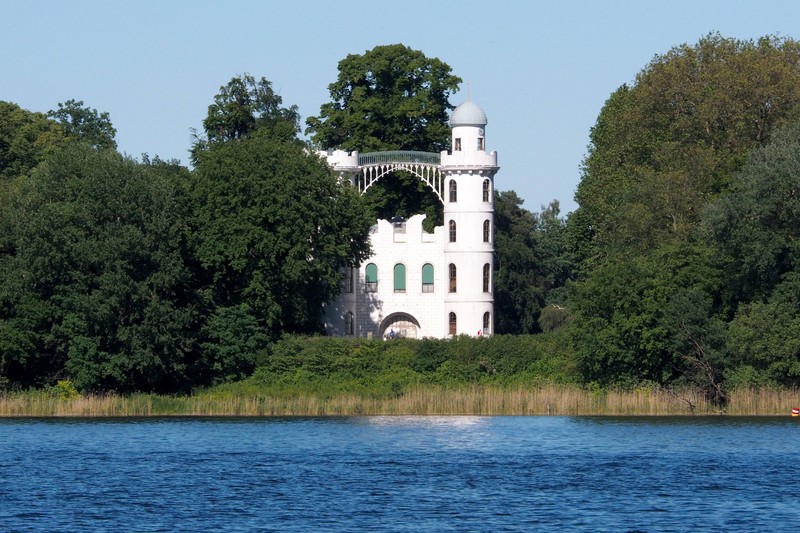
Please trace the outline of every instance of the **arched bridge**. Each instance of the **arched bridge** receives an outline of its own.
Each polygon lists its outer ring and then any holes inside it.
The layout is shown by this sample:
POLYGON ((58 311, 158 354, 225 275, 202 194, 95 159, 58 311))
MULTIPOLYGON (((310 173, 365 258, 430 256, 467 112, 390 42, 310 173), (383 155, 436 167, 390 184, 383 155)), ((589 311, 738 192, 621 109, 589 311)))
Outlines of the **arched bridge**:
POLYGON ((435 193, 442 202, 444 197, 444 181, 440 170, 441 160, 441 154, 416 151, 386 151, 361 154, 358 155, 359 174, 356 181, 359 191, 363 194, 375 183, 389 173, 402 170, 411 173, 427 184, 435 193))

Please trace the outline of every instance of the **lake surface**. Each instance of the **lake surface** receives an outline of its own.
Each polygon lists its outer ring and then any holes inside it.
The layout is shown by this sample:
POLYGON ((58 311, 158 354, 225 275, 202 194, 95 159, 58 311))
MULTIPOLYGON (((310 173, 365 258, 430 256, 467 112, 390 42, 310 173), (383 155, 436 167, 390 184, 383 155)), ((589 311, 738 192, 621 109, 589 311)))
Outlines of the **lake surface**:
POLYGON ((303 531, 579 531, 797 531, 800 527, 800 419, 788 417, 774 418, 428 417, 76 419, 0 419, 0 531, 303 531))

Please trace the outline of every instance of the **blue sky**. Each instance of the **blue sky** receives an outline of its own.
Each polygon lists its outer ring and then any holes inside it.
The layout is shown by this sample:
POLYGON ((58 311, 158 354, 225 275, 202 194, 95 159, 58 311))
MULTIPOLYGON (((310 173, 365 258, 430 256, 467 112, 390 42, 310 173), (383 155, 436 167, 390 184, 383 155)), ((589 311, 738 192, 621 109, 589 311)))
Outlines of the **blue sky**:
POLYGON ((457 105, 466 98, 466 83, 470 81, 471 98, 488 113, 487 149, 497 151, 501 169, 495 181, 499 190, 515 190, 532 212, 556 198, 565 214, 576 207, 573 197, 592 127, 605 100, 620 85, 631 82, 654 56, 682 43, 693 44, 710 32, 746 40, 772 34, 800 38, 800 2, 790 1, 548 1, 405 0, 401 2, 293 0, 223 2, 198 0, 126 1, 0 0, 0 100, 11 101, 29 110, 45 112, 72 98, 111 115, 120 150, 137 158, 143 153, 188 161, 192 127, 198 129, 217 90, 232 77, 245 72, 269 79, 288 105, 297 105, 303 118, 319 113, 320 105, 329 100, 328 85, 336 79, 338 62, 349 54, 360 54, 378 45, 401 43, 448 63, 465 84, 450 102, 457 105))

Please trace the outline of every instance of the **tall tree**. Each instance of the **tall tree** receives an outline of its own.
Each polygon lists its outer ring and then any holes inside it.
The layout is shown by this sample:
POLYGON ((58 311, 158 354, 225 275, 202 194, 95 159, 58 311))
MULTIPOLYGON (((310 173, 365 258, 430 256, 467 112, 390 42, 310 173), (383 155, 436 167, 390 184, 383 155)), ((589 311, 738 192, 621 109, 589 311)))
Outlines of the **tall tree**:
POLYGON ((192 152, 193 159, 197 158, 199 153, 215 143, 222 143, 247 137, 258 129, 269 131, 275 137, 283 140, 294 139, 300 130, 299 123, 300 117, 296 106, 283 107, 282 97, 273 90, 272 83, 263 77, 258 80, 246 72, 245 74, 233 77, 226 85, 221 86, 203 121, 204 137, 196 136, 192 152))
POLYGON ((576 197, 585 216, 579 218, 593 226, 596 237, 604 252, 628 254, 651 250, 663 243, 687 240, 698 223, 705 204, 727 189, 733 172, 740 169, 751 149, 765 144, 776 126, 800 116, 800 44, 789 38, 765 37, 756 42, 728 39, 711 34, 692 46, 683 44, 654 59, 637 77, 633 87, 622 86, 606 103, 591 134, 591 143, 576 197))
MULTIPOLYGON (((457 90, 461 79, 451 74, 451 67, 438 59, 426 57, 423 53, 400 44, 376 46, 362 55, 350 54, 338 64, 339 74, 337 80, 329 86, 331 101, 322 105, 319 117, 308 117, 306 131, 316 145, 324 149, 340 148, 349 151, 357 150, 363 153, 375 151, 407 150, 439 153, 449 145, 448 111, 453 109, 448 97, 457 90)), ((419 180, 407 173, 398 172, 390 179, 383 179, 366 193, 366 200, 376 217, 388 219, 396 215, 407 217, 417 213, 427 213, 426 228, 442 224, 442 208, 435 195, 419 180)))
POLYGON ((730 282, 730 291, 734 302, 766 298, 787 273, 800 271, 800 175, 800 121, 777 131, 768 145, 755 151, 742 171, 735 175, 729 192, 710 205, 704 220, 711 239, 726 262, 726 277, 730 282))
POLYGON ((522 207, 523 201, 514 191, 496 191, 494 199, 495 215, 495 270, 494 277, 496 332, 504 334, 536 333, 538 317, 544 304, 545 297, 540 276, 539 264, 535 249, 536 218, 533 214, 522 207))
POLYGON ((23 109, 13 103, 0 101, 0 210, 4 207, 15 180, 27 175, 48 155, 64 142, 64 131, 53 121, 48 119, 44 114, 31 112, 23 109))
POLYGON ((708 209, 705 219, 709 237, 725 267, 725 277, 730 308, 736 311, 731 323, 728 347, 738 376, 750 375, 749 379, 795 386, 800 382, 800 299, 800 227, 800 121, 775 132, 766 146, 754 152, 742 171, 734 176, 730 192, 719 199, 708 209))
MULTIPOLYGON (((496 329, 498 333, 519 334, 538 333, 541 329, 539 319, 545 305, 549 303, 557 304, 561 311, 567 297, 561 295, 550 301, 555 289, 562 289, 572 274, 571 258, 565 246, 565 222, 559 216, 559 203, 554 200, 539 213, 532 213, 522 207, 523 202, 514 191, 495 192, 495 301, 496 329)), ((553 316, 560 313, 552 313, 548 328, 562 322, 566 318, 553 316)))
POLYGON ((64 103, 58 103, 58 109, 49 111, 47 116, 57 122, 68 136, 86 142, 96 148, 101 149, 116 149, 117 145, 115 139, 116 131, 111 122, 108 111, 100 113, 95 109, 84 106, 83 101, 68 100, 64 103))
POLYGON ((71 377, 79 388, 87 390, 143 390, 174 391, 188 385, 194 322, 187 271, 183 258, 183 232, 173 182, 159 170, 147 168, 110 150, 97 151, 84 143, 71 143, 42 163, 22 185, 8 208, 0 216, 3 243, 0 247, 0 374, 22 385, 40 384, 59 376, 71 377))
POLYGON ((453 107, 449 102, 449 96, 456 91, 461 79, 451 74, 451 68, 439 59, 426 57, 423 53, 400 44, 376 46, 362 55, 350 54, 338 64, 339 76, 329 87, 332 101, 322 105, 319 117, 308 117, 306 131, 317 145, 324 148, 341 148, 349 151, 358 150, 362 152, 393 150, 413 150, 439 152, 448 146, 450 134, 447 124, 448 113, 453 107))
POLYGON ((372 223, 354 188, 339 183, 325 162, 313 154, 308 154, 301 143, 290 141, 277 142, 268 130, 257 130, 245 139, 213 145, 198 156, 193 189, 198 259, 209 277, 212 300, 217 307, 232 307, 244 304, 265 330, 276 334, 281 331, 318 331, 323 304, 334 298, 338 292, 340 267, 355 265, 366 257, 368 232, 372 223))
MULTIPOLYGON (((727 253, 702 240, 706 227, 703 219, 710 203, 727 194, 750 153, 768 143, 779 126, 800 119, 800 44, 789 38, 765 37, 756 42, 728 39, 711 34, 693 46, 681 45, 654 59, 637 77, 634 85, 618 88, 605 104, 591 133, 591 143, 576 196, 581 207, 569 217, 567 232, 573 251, 583 261, 577 270, 582 280, 573 286, 570 303, 575 314, 575 345, 588 379, 624 378, 632 382, 647 380, 662 383, 684 379, 703 384, 716 401, 725 403, 719 386, 732 361, 724 352, 724 324, 736 309, 737 288, 718 280, 744 281, 758 271, 759 260, 770 266, 759 273, 771 278, 772 287, 779 279, 781 268, 773 268, 786 251, 780 236, 764 232, 762 227, 731 224, 723 205, 712 208, 718 214, 717 236, 734 235, 728 244, 742 247, 737 259, 722 270, 727 253)), ((733 202, 742 205, 749 203, 742 198, 733 202)))

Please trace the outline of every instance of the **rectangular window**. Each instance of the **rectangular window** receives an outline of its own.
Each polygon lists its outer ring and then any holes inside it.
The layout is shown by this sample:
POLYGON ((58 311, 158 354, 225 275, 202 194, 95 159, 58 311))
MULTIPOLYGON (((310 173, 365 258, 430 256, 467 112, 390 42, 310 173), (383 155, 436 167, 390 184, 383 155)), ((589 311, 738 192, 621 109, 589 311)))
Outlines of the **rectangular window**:
POLYGON ((484 149, 484 138, 480 137, 478 137, 477 142, 477 148, 479 151, 483 151, 484 149))
POLYGON ((341 291, 345 293, 352 293, 354 290, 353 268, 346 268, 342 274, 341 287, 341 291))
POLYGON ((459 138, 455 138, 454 143, 454 151, 461 151, 461 139, 459 138))

